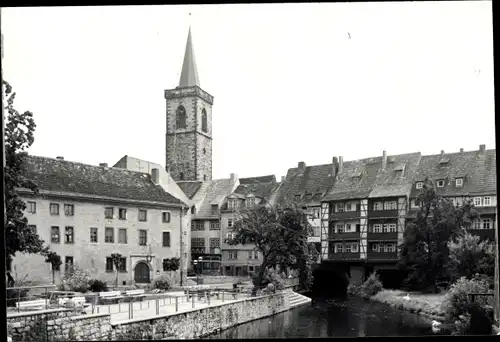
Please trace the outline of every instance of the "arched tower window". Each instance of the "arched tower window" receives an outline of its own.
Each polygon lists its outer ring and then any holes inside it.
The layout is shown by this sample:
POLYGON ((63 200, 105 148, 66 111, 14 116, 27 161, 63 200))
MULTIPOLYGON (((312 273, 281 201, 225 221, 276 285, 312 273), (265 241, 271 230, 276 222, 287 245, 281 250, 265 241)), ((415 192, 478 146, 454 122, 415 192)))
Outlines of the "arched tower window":
POLYGON ((202 112, 202 130, 203 132, 207 132, 208 131, 207 126, 207 114, 205 109, 203 107, 202 112))
POLYGON ((176 128, 179 129, 185 129, 186 127, 186 111, 184 107, 184 106, 181 105, 177 108, 176 113, 176 128))

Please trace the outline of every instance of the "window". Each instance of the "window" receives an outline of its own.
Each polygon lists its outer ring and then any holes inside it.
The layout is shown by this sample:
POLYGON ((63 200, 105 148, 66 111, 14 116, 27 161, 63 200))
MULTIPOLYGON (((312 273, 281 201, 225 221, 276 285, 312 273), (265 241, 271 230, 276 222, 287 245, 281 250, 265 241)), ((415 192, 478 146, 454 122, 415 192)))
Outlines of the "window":
POLYGON ((416 189, 422 189, 423 187, 423 182, 416 182, 416 189))
POLYGON ((472 229, 479 229, 481 228, 481 224, 479 220, 475 219, 477 220, 474 220, 472 225, 472 229))
POLYGON ((118 271, 121 272, 126 272, 126 257, 121 257, 119 261, 118 267, 118 271))
POLYGON ((51 229, 51 242, 54 243, 60 243, 60 234, 59 227, 57 226, 52 226, 51 229))
POLYGON ((356 224, 356 232, 358 232, 359 234, 360 230, 361 225, 360 224, 356 224))
POLYGON ((72 204, 64 204, 64 211, 66 216, 74 216, 74 205, 72 204))
POLYGON ((162 215, 162 219, 163 223, 169 223, 171 218, 171 216, 170 212, 163 212, 162 215))
POLYGON ((383 232, 386 233, 389 231, 389 227, 388 224, 383 224, 382 228, 383 226, 383 232))
POLYGON ((298 201, 301 199, 301 195, 295 195, 295 200, 298 201))
POLYGON ((234 199, 230 199, 229 201, 228 199, 228 209, 235 209, 236 207, 236 201, 234 199))
POLYGON ((212 204, 211 207, 211 211, 212 215, 216 215, 218 212, 218 205, 216 204, 212 204))
POLYGON ((220 230, 220 225, 219 221, 210 221, 210 230, 220 230))
POLYGON ((337 226, 336 224, 336 233, 343 233, 344 231, 344 226, 342 224, 338 224, 337 226))
POLYGON ((390 224, 389 225, 389 232, 392 232, 393 233, 397 231, 397 227, 396 224, 392 223, 390 224))
POLYGON ((483 206, 491 206, 491 197, 487 196, 488 197, 484 197, 483 200, 483 206))
POLYGON ((209 243, 210 243, 210 247, 213 248, 220 248, 220 238, 210 238, 209 243))
POLYGON ((98 228, 90 228, 90 242, 93 243, 97 243, 98 241, 98 228))
POLYGON ((184 173, 182 172, 181 171, 179 176, 181 181, 185 180, 184 179, 184 173))
POLYGON ((143 222, 147 221, 147 211, 145 210, 139 210, 138 213, 138 217, 139 221, 143 222))
POLYGON ((381 233, 382 231, 382 225, 380 224, 374 224, 373 227, 373 232, 376 233, 381 233))
POLYGON ((249 265, 248 268, 249 272, 254 272, 254 266, 253 265, 249 265))
POLYGON ((337 206, 336 204, 337 210, 335 211, 340 212, 344 212, 344 203, 337 203, 337 206))
POLYGON ((384 204, 384 210, 395 210, 397 209, 397 205, 396 201, 385 201, 384 204))
POLYGON ((474 206, 481 206, 481 197, 474 197, 474 206))
POLYGON ((380 202, 374 202, 373 206, 373 210, 375 211, 382 210, 382 203, 380 202))
POLYGON ((345 224, 345 232, 351 232, 351 224, 345 224))
POLYGON ((248 251, 248 258, 250 261, 253 257, 253 251, 248 251))
POLYGON ((114 243, 114 228, 108 227, 106 227, 105 230, 105 243, 114 243))
POLYGON ((119 228, 118 231, 118 243, 123 244, 127 244, 127 232, 126 228, 119 228))
POLYGON ((316 207, 312 209, 312 215, 313 219, 317 219, 320 218, 320 208, 319 208, 316 207))
POLYGON ((148 245, 147 244, 147 231, 142 229, 140 230, 139 231, 139 245, 144 246, 148 245))
POLYGON ((258 251, 254 251, 254 260, 258 260, 259 259, 259 255, 258 251))
POLYGON ((229 259, 232 260, 237 260, 238 258, 238 252, 236 251, 229 251, 229 259))
POLYGON ((28 225, 28 227, 33 234, 37 234, 37 232, 36 225, 28 225))
POLYGON ((71 271, 73 267, 74 263, 73 257, 69 256, 66 256, 65 259, 65 272, 71 271))
POLYGON ((107 257, 106 260, 106 272, 113 272, 113 261, 111 257, 107 257))
POLYGON ((352 211, 352 204, 350 203, 346 203, 345 206, 345 211, 352 211))
POLYGON ((202 131, 206 133, 208 130, 207 118, 207 114, 205 108, 203 108, 202 111, 202 131))
POLYGON ((119 208, 119 219, 122 220, 126 220, 127 218, 127 209, 123 208, 119 208))
POLYGON ((205 181, 207 181, 207 175, 203 175, 204 182, 205 181))
POLYGON ((176 113, 176 128, 179 129, 185 129, 186 127, 186 111, 184 107, 184 106, 181 105, 177 108, 176 113))
POLYGON ((204 229, 204 221, 195 221, 195 230, 198 231, 203 231, 204 229))
POLYGON ((49 205, 50 210, 50 214, 53 215, 59 215, 59 204, 55 203, 50 203, 50 207, 49 205))
POLYGON ((164 231, 162 235, 163 235, 162 237, 163 247, 170 247, 171 243, 170 238, 170 232, 166 232, 164 231))
POLYGON ((246 199, 246 204, 247 208, 254 208, 255 206, 255 198, 253 197, 251 197, 246 199))
POLYGON ((338 243, 334 245, 335 249, 334 248, 334 253, 343 253, 343 245, 339 243, 338 243))
POLYGON ((351 253, 351 245, 350 243, 346 243, 344 247, 344 252, 347 253, 351 253))
POLYGON ((455 181, 456 187, 462 187, 463 185, 463 178, 456 178, 455 181))
POLYGON ((234 233, 227 233, 226 236, 227 239, 230 240, 235 238, 236 234, 234 233))
POLYGON ((108 219, 113 219, 113 214, 114 208, 112 207, 109 207, 105 208, 105 218, 108 219))
POLYGON ((358 253, 359 251, 359 244, 357 243, 352 243, 351 248, 351 252, 354 253, 358 253))
POLYGON ((379 251, 379 244, 377 243, 373 243, 372 246, 372 251, 377 252, 379 251))
POLYGON ((488 218, 484 219, 483 220, 483 229, 492 229, 492 220, 488 218))
POLYGON ((389 252, 394 252, 396 251, 396 247, 394 243, 390 243, 386 244, 386 251, 389 252))
POLYGON ((232 219, 228 219, 228 227, 233 227, 233 220, 232 219))
POLYGON ((30 213, 36 213, 36 202, 29 201, 28 203, 27 201, 27 212, 30 213))
POLYGON ((206 155, 206 148, 203 148, 203 154, 206 155))
POLYGON ((420 206, 418 206, 416 201, 417 200, 413 199, 411 201, 411 207, 413 208, 417 208, 420 206))
POLYGON ((68 244, 73 244, 74 242, 74 231, 73 227, 68 226, 66 227, 65 228, 65 243, 68 244))
POLYGON ((443 180, 438 180, 437 183, 437 187, 444 187, 445 181, 443 180))

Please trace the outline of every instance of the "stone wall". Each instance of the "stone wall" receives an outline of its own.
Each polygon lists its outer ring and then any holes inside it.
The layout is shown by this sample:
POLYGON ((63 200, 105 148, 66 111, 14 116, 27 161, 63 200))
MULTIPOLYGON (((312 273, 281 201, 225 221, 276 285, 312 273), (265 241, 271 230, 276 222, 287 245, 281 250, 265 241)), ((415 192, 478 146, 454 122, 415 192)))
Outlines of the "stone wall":
POLYGON ((289 309, 289 299, 288 292, 283 292, 277 294, 246 299, 231 303, 214 306, 207 308, 195 309, 191 311, 175 314, 165 315, 148 319, 139 319, 121 322, 113 325, 115 332, 115 337, 117 340, 126 339, 191 339, 209 335, 224 329, 247 322, 276 314, 285 311, 289 309))
POLYGON ((110 340, 113 338, 109 314, 85 315, 81 315, 79 311, 75 311, 70 309, 53 309, 33 312, 29 312, 9 315, 7 316, 8 336, 12 337, 12 341, 49 341, 88 340, 110 340))

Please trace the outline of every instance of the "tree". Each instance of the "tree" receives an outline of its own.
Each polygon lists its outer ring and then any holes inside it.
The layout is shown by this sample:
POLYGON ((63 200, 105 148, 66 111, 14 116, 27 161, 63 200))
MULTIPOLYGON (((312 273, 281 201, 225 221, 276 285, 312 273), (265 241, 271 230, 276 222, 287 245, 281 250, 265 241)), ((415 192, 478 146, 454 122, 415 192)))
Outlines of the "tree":
POLYGON ((481 274, 490 277, 494 277, 494 261, 495 255, 490 248, 491 242, 487 240, 481 242, 479 236, 475 236, 465 230, 454 240, 448 241, 449 259, 448 269, 450 270, 453 280, 455 280, 461 277, 471 278, 477 274, 481 274))
POLYGON ((288 275, 288 269, 294 269, 299 271, 300 286, 307 291, 312 284, 312 272, 311 268, 316 252, 313 244, 308 244, 307 239, 313 234, 313 230, 308 221, 306 212, 295 205, 284 207, 262 206, 255 209, 242 210, 234 224, 235 236, 226 242, 231 245, 246 244, 254 244, 256 250, 261 252, 263 259, 259 270, 254 277, 255 288, 267 285, 264 276, 267 268, 278 267, 288 275))
POLYGON ((438 288, 437 284, 440 279, 447 279, 449 275, 446 269, 449 258, 448 241, 455 238, 460 233, 462 228, 468 228, 478 215, 470 201, 467 201, 460 206, 455 206, 448 200, 436 194, 432 182, 427 178, 417 200, 420 209, 415 220, 408 222, 404 234, 404 241, 401 247, 401 252, 399 264, 401 268, 409 271, 409 275, 405 282, 414 290, 432 291, 437 292, 438 288))
POLYGON ((61 256, 54 252, 51 251, 46 254, 46 257, 45 262, 50 264, 52 269, 52 275, 53 285, 55 282, 55 274, 56 270, 59 270, 61 265, 62 265, 62 261, 61 256))
POLYGON ((121 269, 124 257, 119 253, 115 253, 111 254, 112 263, 113 263, 116 273, 115 283, 115 287, 119 286, 118 285, 118 278, 119 270, 121 269))
POLYGON ((27 111, 23 113, 18 112, 14 107, 14 100, 16 95, 13 91, 9 83, 3 81, 3 105, 6 113, 5 124, 5 151, 6 165, 4 171, 4 175, 5 189, 4 189, 6 209, 5 218, 5 226, 6 268, 10 271, 12 260, 17 252, 38 254, 39 253, 45 255, 49 249, 43 246, 44 241, 33 231, 28 226, 27 218, 23 215, 27 205, 20 197, 17 192, 17 188, 25 188, 30 190, 36 195, 38 195, 38 188, 36 184, 25 177, 25 159, 27 155, 26 150, 34 143, 34 134, 36 126, 31 112, 27 111))

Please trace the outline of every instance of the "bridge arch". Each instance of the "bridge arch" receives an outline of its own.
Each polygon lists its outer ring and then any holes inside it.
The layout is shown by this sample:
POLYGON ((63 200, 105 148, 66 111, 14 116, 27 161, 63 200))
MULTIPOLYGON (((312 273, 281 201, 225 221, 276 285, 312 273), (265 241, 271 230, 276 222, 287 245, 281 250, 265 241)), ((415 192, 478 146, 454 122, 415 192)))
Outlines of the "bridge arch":
POLYGON ((313 277, 312 294, 316 297, 332 298, 339 297, 345 297, 347 294, 347 290, 349 283, 349 269, 340 265, 334 265, 322 264, 313 271, 313 277))

